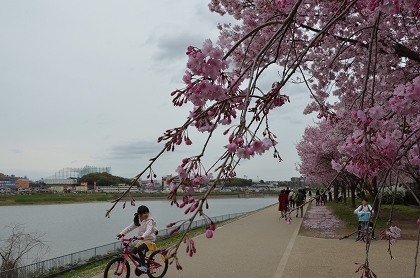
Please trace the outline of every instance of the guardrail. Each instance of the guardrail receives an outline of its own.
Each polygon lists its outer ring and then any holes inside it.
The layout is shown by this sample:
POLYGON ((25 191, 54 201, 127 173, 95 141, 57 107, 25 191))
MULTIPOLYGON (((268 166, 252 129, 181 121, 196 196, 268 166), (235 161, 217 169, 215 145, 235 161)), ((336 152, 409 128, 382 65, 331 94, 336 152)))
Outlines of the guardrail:
MULTIPOLYGON (((121 252, 121 241, 116 242, 92 248, 62 256, 17 268, 0 272, 0 278, 27 278, 50 277, 66 271, 107 258, 121 252)), ((245 214, 248 212, 243 212, 241 213, 236 213, 213 217, 209 218, 216 223, 240 216, 245 214)), ((173 228, 169 229, 164 229, 159 231, 157 240, 168 237, 170 232, 173 228)), ((206 222, 202 219, 194 221, 191 225, 192 229, 204 226, 206 222)), ((180 229, 180 232, 184 232, 189 223, 184 223, 180 229)))

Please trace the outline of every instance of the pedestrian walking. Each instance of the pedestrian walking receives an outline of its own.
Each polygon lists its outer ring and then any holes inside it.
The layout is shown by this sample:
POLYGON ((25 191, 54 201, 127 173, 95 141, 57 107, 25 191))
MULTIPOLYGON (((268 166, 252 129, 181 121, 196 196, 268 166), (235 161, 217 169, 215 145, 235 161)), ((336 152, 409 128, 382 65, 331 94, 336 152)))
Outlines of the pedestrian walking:
POLYGON ((278 198, 279 204, 278 210, 281 211, 281 217, 285 217, 283 216, 287 213, 288 203, 288 197, 285 192, 285 190, 281 190, 281 193, 280 193, 278 198))
POLYGON ((320 205, 320 201, 321 195, 319 189, 318 190, 317 188, 315 197, 316 201, 316 206, 319 206, 320 205))
POLYGON ((302 190, 300 188, 298 191, 297 197, 297 201, 296 205, 297 209, 296 217, 298 217, 299 211, 300 208, 301 216, 302 218, 303 216, 303 209, 305 198, 302 190))
POLYGON ((294 208, 295 206, 295 201, 294 201, 296 197, 296 193, 294 191, 290 191, 288 196, 289 202, 289 206, 290 208, 294 208))
POLYGON ((321 199, 320 197, 321 205, 323 205, 321 204, 325 205, 327 200, 326 192, 324 192, 323 188, 321 191, 321 199))

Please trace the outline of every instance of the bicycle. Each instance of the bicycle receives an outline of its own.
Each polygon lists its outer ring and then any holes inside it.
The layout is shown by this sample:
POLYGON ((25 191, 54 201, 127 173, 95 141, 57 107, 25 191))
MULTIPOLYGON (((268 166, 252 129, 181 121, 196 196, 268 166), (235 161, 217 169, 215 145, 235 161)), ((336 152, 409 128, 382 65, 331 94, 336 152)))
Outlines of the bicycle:
POLYGON ((113 259, 108 263, 105 269, 104 274, 104 278, 118 277, 122 277, 129 278, 131 273, 130 268, 129 259, 134 264, 135 270, 134 272, 137 277, 143 274, 147 274, 151 278, 162 278, 166 274, 168 267, 168 260, 161 254, 159 249, 152 252, 149 256, 146 255, 147 251, 145 251, 145 259, 147 270, 147 272, 142 272, 136 268, 139 266, 141 266, 140 259, 137 255, 131 252, 128 247, 133 241, 137 239, 136 237, 129 238, 121 237, 121 243, 124 247, 121 256, 113 259))
POLYGON ((370 212, 358 212, 357 214, 360 227, 361 225, 360 233, 356 241, 361 240, 365 241, 364 242, 368 239, 368 235, 372 232, 372 226, 371 228, 369 224, 370 220, 370 212))

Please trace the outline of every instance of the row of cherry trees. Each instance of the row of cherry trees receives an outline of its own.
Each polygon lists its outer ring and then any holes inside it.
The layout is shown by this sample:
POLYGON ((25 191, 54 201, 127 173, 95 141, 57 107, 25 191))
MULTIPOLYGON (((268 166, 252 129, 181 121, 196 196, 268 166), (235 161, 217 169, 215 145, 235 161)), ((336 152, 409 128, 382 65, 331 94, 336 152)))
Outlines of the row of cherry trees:
MULTIPOLYGON (((203 209, 208 207, 207 197, 218 182, 235 177, 237 167, 242 159, 249 160, 268 151, 279 161, 281 148, 270 128, 270 114, 294 99, 293 93, 286 94, 285 84, 296 83, 305 85, 312 99, 304 113, 317 112, 320 121, 316 126, 307 128, 298 149, 301 159, 300 170, 307 178, 329 184, 347 184, 352 188, 362 186, 376 193, 387 180, 411 178, 419 182, 420 86, 419 68, 420 2, 416 0, 213 0, 209 4, 210 10, 222 15, 229 13, 238 23, 219 25, 220 35, 217 43, 207 39, 201 47, 187 47, 187 69, 183 78, 186 87, 171 93, 174 106, 192 105, 187 121, 178 127, 167 130, 157 141, 163 144, 161 153, 150 159, 150 164, 133 179, 133 184, 143 175, 153 179, 153 164, 166 151, 175 151, 180 144, 191 145, 194 139, 189 136, 188 129, 195 128, 207 136, 201 152, 187 156, 175 167, 180 183, 168 180, 173 186, 168 198, 174 206, 183 208, 188 219, 168 225, 176 231, 181 223, 191 223, 196 216, 207 218, 207 236, 212 238, 215 225, 206 216, 203 209), (215 131, 226 135, 226 143, 218 161, 211 165, 204 165, 202 159, 215 131), (215 183, 204 196, 194 197, 189 192, 193 185, 206 183, 213 178, 215 183), (265 91, 262 80, 272 78, 272 88, 265 91), (274 77, 268 73, 271 68, 277 68, 278 74, 274 77), (331 96, 338 100, 333 103, 328 102, 331 96)), ((176 253, 182 241, 186 242, 191 257, 196 250, 187 230, 179 243, 165 251, 167 256, 174 259, 180 269, 176 253)), ((363 269, 365 275, 372 275, 367 255, 363 269)), ((120 197, 106 214, 111 212, 120 197)))

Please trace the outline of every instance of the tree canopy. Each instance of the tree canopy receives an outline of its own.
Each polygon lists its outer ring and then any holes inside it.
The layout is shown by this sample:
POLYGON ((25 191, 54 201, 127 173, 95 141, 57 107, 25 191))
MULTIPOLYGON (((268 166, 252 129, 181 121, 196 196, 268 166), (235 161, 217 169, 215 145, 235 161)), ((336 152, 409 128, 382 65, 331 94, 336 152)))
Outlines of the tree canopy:
POLYGON ((97 186, 106 186, 122 184, 129 184, 133 181, 131 179, 123 178, 124 177, 115 176, 106 172, 102 172, 104 173, 92 173, 85 175, 80 178, 80 182, 88 182, 88 187, 93 187, 95 181, 97 186))
MULTIPOLYGON (((361 187, 376 193, 386 185, 384 181, 410 179, 420 183, 420 156, 419 149, 420 121, 420 42, 420 2, 415 0, 272 0, 211 0, 209 6, 212 12, 231 15, 237 20, 236 24, 219 25, 220 35, 217 42, 208 39, 199 47, 187 46, 187 69, 183 78, 186 87, 172 91, 172 102, 176 106, 192 105, 186 121, 181 126, 166 130, 157 141, 163 143, 162 150, 134 180, 138 179, 147 172, 154 174, 152 167, 164 151, 175 151, 180 144, 192 145, 193 139, 187 131, 193 127, 208 137, 200 153, 187 155, 176 168, 180 182, 166 181, 173 186, 168 198, 178 206, 178 189, 206 183, 212 178, 216 182, 202 198, 187 197, 188 202, 183 204, 193 219, 198 215, 205 217, 202 209, 208 195, 219 181, 235 177, 240 162, 271 151, 275 159, 281 161, 281 148, 270 128, 272 112, 294 100, 294 93, 285 89, 286 84, 304 84, 311 99, 303 113, 317 113, 319 120, 315 127, 308 128, 298 150, 301 157, 300 171, 307 178, 330 186, 339 178, 355 178, 361 187), (202 158, 215 131, 226 135, 226 149, 213 165, 203 165, 202 158), (272 87, 267 90, 263 86, 267 79, 271 79, 272 87), (277 69, 277 76, 268 74, 271 68, 277 69)), ((165 251, 177 262, 178 245, 165 251)), ((367 256, 363 271, 366 277, 372 277, 367 256)), ((182 239, 188 240, 188 228, 182 239)), ((208 230, 215 227, 209 222, 208 230)))

